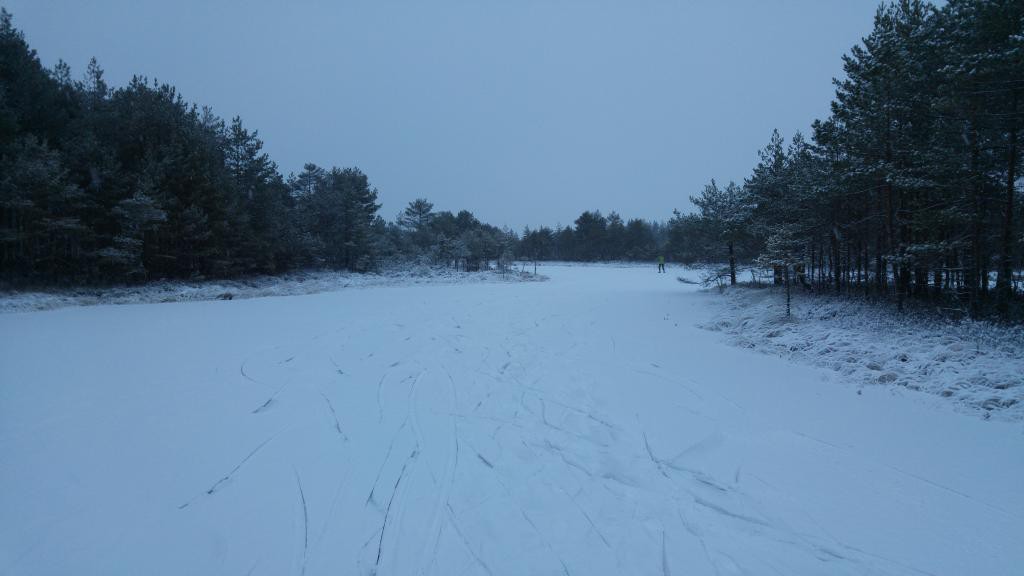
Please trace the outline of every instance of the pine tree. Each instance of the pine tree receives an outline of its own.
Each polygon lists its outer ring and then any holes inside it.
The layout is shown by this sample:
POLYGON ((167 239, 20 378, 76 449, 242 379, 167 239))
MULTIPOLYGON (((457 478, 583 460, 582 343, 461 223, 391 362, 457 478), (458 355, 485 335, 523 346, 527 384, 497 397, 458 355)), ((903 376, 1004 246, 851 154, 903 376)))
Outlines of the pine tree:
POLYGON ((607 246, 607 219, 598 211, 585 211, 575 220, 575 227, 573 231, 574 241, 577 257, 585 261, 595 261, 605 259, 607 246))
POLYGON ((434 238, 431 226, 435 216, 433 212, 433 204, 424 198, 418 198, 409 203, 397 219, 397 223, 408 232, 411 248, 421 255, 427 253, 434 243, 434 238))
POLYGON ((372 227, 380 207, 377 202, 378 192, 369 185, 368 177, 356 168, 335 169, 330 172, 331 187, 339 191, 342 204, 340 213, 341 227, 341 237, 336 240, 342 248, 344 267, 349 270, 365 271, 373 266, 372 249, 373 244, 372 227))
POLYGON ((736 274, 736 244, 745 239, 753 210, 753 204, 746 190, 732 182, 724 189, 719 188, 713 179, 704 189, 699 197, 691 197, 691 201, 700 211, 701 217, 705 219, 715 235, 719 237, 726 247, 730 276, 730 282, 733 286, 737 283, 736 274))

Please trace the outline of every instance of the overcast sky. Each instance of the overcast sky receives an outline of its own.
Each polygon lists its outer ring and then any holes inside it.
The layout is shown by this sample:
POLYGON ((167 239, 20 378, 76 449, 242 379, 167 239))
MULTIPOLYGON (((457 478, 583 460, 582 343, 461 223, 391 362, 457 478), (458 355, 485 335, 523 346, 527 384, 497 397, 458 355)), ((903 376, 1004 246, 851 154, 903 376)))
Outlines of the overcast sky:
POLYGON ((239 114, 248 127, 257 129, 284 174, 300 170, 304 163, 361 167, 380 190, 384 216, 391 219, 411 198, 428 197, 438 209, 469 209, 485 221, 518 229, 525 225, 571 223, 583 209, 617 210, 622 216, 666 220, 674 209, 691 210, 688 198, 713 176, 720 181, 745 178, 774 127, 787 136, 828 114, 833 78, 841 74, 841 55, 869 32, 877 0, 451 0, 266 1, 246 0, 1 0, 47 67, 64 58, 79 77, 91 56, 98 57, 111 85, 121 86, 137 73, 174 84, 188 100, 208 105, 226 119, 239 114))

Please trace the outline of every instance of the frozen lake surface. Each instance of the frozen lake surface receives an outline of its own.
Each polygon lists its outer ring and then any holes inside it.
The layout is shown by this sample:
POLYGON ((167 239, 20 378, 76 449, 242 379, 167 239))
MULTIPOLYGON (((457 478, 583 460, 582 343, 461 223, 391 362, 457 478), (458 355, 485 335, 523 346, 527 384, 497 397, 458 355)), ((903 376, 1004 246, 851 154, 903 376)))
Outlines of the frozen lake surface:
POLYGON ((985 421, 931 395, 883 386, 861 388, 837 373, 730 346, 722 335, 695 327, 712 319, 719 297, 642 267, 545 267, 549 282, 375 287, 309 295, 226 301, 87 307, 0 315, 0 574, 389 575, 1012 574, 1024 564, 1024 429, 1019 422, 985 421))

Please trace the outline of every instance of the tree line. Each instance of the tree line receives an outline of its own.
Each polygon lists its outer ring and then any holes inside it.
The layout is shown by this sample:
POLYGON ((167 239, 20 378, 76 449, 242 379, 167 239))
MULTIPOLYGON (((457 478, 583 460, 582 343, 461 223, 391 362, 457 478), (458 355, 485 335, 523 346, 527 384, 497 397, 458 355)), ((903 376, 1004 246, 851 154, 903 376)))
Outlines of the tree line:
POLYGON ((809 140, 798 132, 787 142, 776 131, 760 153, 760 161, 740 184, 711 182, 691 199, 698 211, 655 222, 586 210, 569 226, 526 228, 521 234, 481 222, 469 212, 435 211, 427 199, 414 200, 391 222, 379 215, 378 192, 359 169, 307 166, 285 178, 264 151, 262 140, 237 117, 226 123, 207 109, 186 102, 172 86, 136 77, 125 88, 109 88, 97 63, 91 62, 82 80, 74 80, 66 63, 46 70, 5 11, 0 12, 0 279, 12 283, 56 284, 123 282, 281 272, 306 266, 372 271, 388 260, 411 260, 472 270, 513 260, 652 260, 662 254, 677 262, 727 262, 731 282, 741 262, 773 270, 779 283, 866 297, 939 302, 978 315, 1024 316, 1020 270, 1024 267, 1020 173, 1021 94, 1024 89, 1024 3, 1014 0, 951 0, 939 8, 922 0, 899 0, 879 7, 871 32, 845 56, 829 118, 814 122, 809 140))
POLYGON ((391 222, 379 216, 378 192, 359 169, 305 165, 302 172, 285 177, 263 149, 263 141, 237 117, 225 122, 209 109, 186 102, 173 86, 136 76, 122 88, 110 88, 98 63, 92 59, 82 79, 75 79, 65 62, 47 70, 4 9, 0 14, 0 280, 13 284, 87 284, 280 273, 302 267, 326 267, 359 271, 374 270, 389 260, 406 260, 477 270, 494 261, 506 266, 513 258, 584 260, 652 259, 664 244, 665 225, 636 219, 626 222, 615 213, 584 212, 571 227, 526 229, 522 235, 481 222, 470 212, 435 211, 427 199, 415 199, 391 222))
POLYGON ((810 141, 798 133, 787 143, 776 131, 760 153, 760 160, 743 183, 722 187, 713 181, 693 200, 700 214, 678 215, 670 223, 695 244, 703 244, 721 261, 730 260, 734 282, 736 260, 753 260, 776 271, 779 281, 837 293, 894 299, 901 307, 908 299, 942 302, 976 316, 992 314, 1020 318, 1024 313, 1021 301, 1022 238, 1020 192, 1020 132, 1024 86, 1024 4, 1018 0, 951 0, 940 7, 920 0, 900 0, 879 7, 869 36, 842 58, 845 78, 838 80, 829 118, 814 122, 810 141))
POLYGON ((521 234, 481 222, 470 211, 436 211, 428 199, 413 200, 393 221, 379 215, 378 192, 360 169, 305 165, 301 172, 284 177, 263 148, 263 141, 237 117, 225 122, 209 109, 186 102, 173 86, 136 76, 122 88, 110 88, 98 63, 92 59, 82 79, 75 79, 65 62, 47 70, 4 9, 0 11, 0 280, 13 285, 94 284, 149 281, 153 279, 227 277, 251 274, 275 274, 299 268, 322 267, 360 271, 376 270, 389 261, 411 261, 478 271, 493 262, 506 267, 514 258, 580 260, 653 259, 665 243, 666 229, 663 224, 586 211, 569 227, 527 229, 521 234))
POLYGON ((171 278, 228 277, 249 274, 274 274, 307 266, 365 271, 378 268, 386 259, 424 259, 473 269, 514 252, 517 235, 480 222, 470 212, 433 213, 428 201, 417 200, 393 223, 379 216, 378 193, 365 174, 355 168, 325 168, 308 163, 300 173, 284 177, 263 149, 263 141, 237 117, 226 122, 208 109, 186 102, 173 86, 136 76, 122 88, 110 88, 97 61, 91 61, 82 79, 75 79, 66 63, 45 69, 6 10, 0 9, 0 279, 10 284, 97 284, 171 278))
POLYGON ((528 227, 523 231, 518 247, 518 256, 524 259, 538 261, 552 260, 569 261, 628 261, 653 260, 666 251, 669 238, 668 229, 664 223, 633 218, 626 221, 614 210, 606 216, 597 210, 583 212, 571 225, 550 227, 544 226, 533 229, 528 227))

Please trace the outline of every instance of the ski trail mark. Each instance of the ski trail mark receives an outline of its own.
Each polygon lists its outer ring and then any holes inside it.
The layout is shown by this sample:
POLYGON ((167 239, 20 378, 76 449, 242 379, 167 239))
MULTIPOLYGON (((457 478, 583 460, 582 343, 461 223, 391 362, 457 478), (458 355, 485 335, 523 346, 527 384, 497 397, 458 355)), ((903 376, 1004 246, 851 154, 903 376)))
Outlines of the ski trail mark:
POLYGON ((694 503, 718 513, 722 515, 753 524, 765 527, 771 527, 766 521, 729 510, 719 505, 700 497, 694 497, 694 503))
POLYGON ((542 533, 534 522, 520 505, 520 511, 522 516, 531 527, 552 554, 558 561, 563 569, 563 573, 567 576, 572 576, 565 562, 557 552, 546 536, 542 533))
POLYGON ((399 435, 408 423, 408 418, 405 420, 395 433, 390 442, 383 461, 382 462, 375 477, 373 485, 365 503, 365 505, 369 505, 374 499, 374 495, 378 485, 385 466, 389 460, 395 444, 399 435))
POLYGON ((397 494, 401 482, 404 477, 408 465, 411 461, 415 460, 418 454, 417 450, 413 450, 409 457, 404 464, 396 481, 391 495, 386 508, 380 532, 377 555, 375 565, 375 569, 379 567, 383 548, 383 542, 390 513, 391 508, 397 494))
POLYGON ((608 549, 613 549, 609 541, 599 529, 591 517, 573 495, 568 492, 565 488, 560 485, 556 486, 572 503, 586 520, 595 534, 599 537, 608 549))
POLYGON ((325 519, 314 544, 314 548, 318 548, 321 544, 325 535, 326 534, 334 516, 335 510, 343 487, 347 480, 347 475, 342 475, 339 479, 334 491, 334 495, 326 514, 325 519))
POLYGON ((493 576, 493 572, 489 567, 477 553, 469 543, 462 531, 456 519, 454 511, 449 503, 446 503, 450 522, 463 544, 474 560, 489 576, 493 576))
POLYGON ((477 452, 477 456, 480 461, 489 468, 493 469, 494 467, 492 463, 487 459, 483 456, 477 452))
POLYGON ((246 372, 245 368, 248 360, 244 360, 239 367, 239 371, 242 376, 247 380, 253 383, 257 384, 261 386, 265 386, 265 384, 253 378, 246 372))
MULTIPOLYGON (((206 495, 213 495, 219 488, 222 484, 230 480, 237 471, 249 460, 255 455, 277 435, 275 434, 265 440, 255 448, 238 463, 228 473, 218 480, 209 488, 203 493, 206 495)), ((186 508, 202 494, 200 494, 179 506, 178 509, 182 509, 186 508)))
POLYGON ((305 498, 300 476, 296 469, 293 466, 293 470, 296 480, 303 511, 304 534, 303 551, 303 556, 301 574, 305 574, 308 555, 308 538, 309 532, 308 509, 306 498, 305 498))
MULTIPOLYGON (((449 420, 451 427, 451 433, 444 474, 438 487, 436 500, 430 516, 431 520, 431 527, 426 533, 435 533, 434 543, 426 567, 420 569, 419 574, 431 574, 436 564, 442 535, 446 528, 448 519, 444 509, 449 502, 454 483, 458 457, 458 430, 456 418, 450 415, 449 420)), ((457 404, 454 380, 446 367, 442 364, 441 369, 447 376, 450 388, 448 396, 448 405, 449 413, 454 413, 457 404)), ((416 563, 422 567, 424 563, 422 558, 416 563)), ((426 545, 423 550, 427 550, 426 545)))
POLYGON ((261 405, 255 409, 250 413, 256 414, 261 412, 268 408, 275 400, 288 384, 287 380, 280 388, 276 391, 261 405))
POLYGON ((378 421, 379 423, 383 421, 383 410, 381 397, 383 384, 387 376, 386 372, 379 380, 377 388, 377 393, 376 397, 378 410, 378 421))
POLYGON ((843 544, 843 547, 849 550, 877 559, 885 561, 910 571, 927 576, 937 576, 935 573, 920 569, 914 566, 900 562, 885 556, 869 552, 857 547, 843 544))
POLYGON ((332 355, 328 355, 328 358, 331 363, 334 367, 338 375, 344 375, 344 372, 341 367, 335 360, 332 355))
POLYGON ((661 475, 667 479, 671 479, 669 475, 665 470, 662 461, 655 456, 651 448, 645 431, 642 432, 645 450, 649 458, 656 466, 661 475))
POLYGON ((336 431, 342 438, 346 443, 348 440, 348 438, 342 430, 340 424, 337 414, 329 398, 321 391, 321 395, 325 402, 330 412, 334 422, 334 427, 336 431))
POLYGON ((936 482, 917 474, 909 472, 895 466, 882 464, 887 468, 931 486, 935 488, 955 495, 972 502, 975 502, 993 511, 1017 520, 1023 519, 1008 510, 996 506, 960 491, 936 482))
POLYGON ((677 508, 676 511, 681 523, 686 530, 699 541, 704 552, 706 560, 713 569, 716 576, 720 576, 721 573, 716 562, 713 559, 709 550, 705 539, 686 519, 683 514, 681 509, 677 508))

